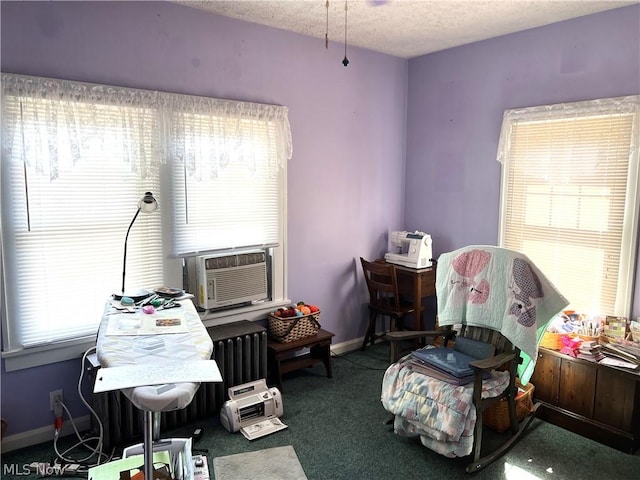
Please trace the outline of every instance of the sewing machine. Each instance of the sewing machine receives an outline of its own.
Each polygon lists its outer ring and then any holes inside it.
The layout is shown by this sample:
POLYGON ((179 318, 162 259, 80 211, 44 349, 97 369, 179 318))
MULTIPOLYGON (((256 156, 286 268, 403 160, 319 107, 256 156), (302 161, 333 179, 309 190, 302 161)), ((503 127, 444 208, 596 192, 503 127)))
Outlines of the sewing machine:
POLYGON ((430 267, 432 264, 432 241, 430 235, 419 231, 412 232, 402 231, 392 231, 389 236, 389 240, 391 244, 399 249, 399 253, 389 252, 384 255, 387 262, 417 269, 430 267))
POLYGON ((265 379, 255 381, 228 388, 229 400, 223 404, 220 414, 220 421, 227 431, 234 432, 240 430, 243 435, 250 440, 287 428, 278 418, 283 415, 283 405, 280 391, 276 387, 268 388, 265 379))

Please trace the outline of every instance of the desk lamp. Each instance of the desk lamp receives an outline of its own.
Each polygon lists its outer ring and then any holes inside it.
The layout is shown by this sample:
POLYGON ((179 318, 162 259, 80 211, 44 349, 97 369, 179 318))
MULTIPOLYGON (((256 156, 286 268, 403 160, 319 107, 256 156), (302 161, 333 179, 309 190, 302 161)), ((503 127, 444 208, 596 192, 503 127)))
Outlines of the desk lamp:
MULTIPOLYGON (((141 211, 144 213, 152 213, 158 209, 158 203, 151 192, 145 192, 144 196, 139 201, 137 210, 128 228, 125 239, 124 248, 122 282, 122 295, 114 295, 114 298, 121 299, 125 294, 126 259, 127 253, 127 242, 130 231, 137 217, 141 211)), ((132 297, 141 296, 141 292, 136 292, 132 297)))

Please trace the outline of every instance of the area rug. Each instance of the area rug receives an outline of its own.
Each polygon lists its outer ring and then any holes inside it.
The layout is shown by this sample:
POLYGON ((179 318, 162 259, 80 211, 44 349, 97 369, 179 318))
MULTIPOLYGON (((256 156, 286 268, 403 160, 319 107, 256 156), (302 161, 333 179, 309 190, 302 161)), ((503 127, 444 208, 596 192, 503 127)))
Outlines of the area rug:
POLYGON ((214 458, 213 465, 216 480, 307 480, 306 476, 293 447, 289 446, 278 447, 214 458))

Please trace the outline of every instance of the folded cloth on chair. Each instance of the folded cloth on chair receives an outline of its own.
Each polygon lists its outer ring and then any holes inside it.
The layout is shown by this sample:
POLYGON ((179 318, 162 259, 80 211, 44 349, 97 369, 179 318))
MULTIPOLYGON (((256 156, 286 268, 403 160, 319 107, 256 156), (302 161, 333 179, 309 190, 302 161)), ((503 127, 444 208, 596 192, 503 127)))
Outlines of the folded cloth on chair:
MULTIPOLYGON (((420 436, 423 444, 435 451, 447 456, 465 456, 470 454, 473 446, 473 433, 476 419, 475 410, 472 406, 473 400, 473 385, 458 386, 422 374, 412 367, 409 355, 388 367, 383 379, 381 399, 384 408, 397 417, 393 429, 402 436, 420 436)), ((499 395, 509 384, 509 373, 505 371, 493 371, 490 379, 483 381, 482 398, 499 395)))
POLYGON ((435 348, 417 350, 412 352, 412 356, 428 364, 438 368, 456 377, 468 376, 473 374, 473 370, 468 364, 476 359, 447 347, 437 347, 435 348))
POLYGON ((523 352, 523 364, 519 365, 518 372, 521 382, 526 385, 532 373, 534 361, 537 355, 537 347, 549 321, 569 303, 546 277, 526 255, 512 250, 491 246, 468 246, 440 256, 436 273, 436 290, 438 301, 438 322, 440 326, 461 324, 486 327, 499 331, 523 352))
POLYGON ((474 376, 470 375, 461 377, 456 377, 445 372, 437 368, 420 361, 413 357, 409 362, 413 370, 428 376, 456 385, 465 385, 474 381, 474 376))
MULTIPOLYGON (((473 378, 474 371, 468 364, 476 360, 475 358, 447 347, 436 347, 434 348, 427 348, 416 350, 411 353, 412 357, 447 374, 451 375, 459 379, 471 376, 471 381, 473 378)), ((487 372, 486 379, 489 376, 487 372)))

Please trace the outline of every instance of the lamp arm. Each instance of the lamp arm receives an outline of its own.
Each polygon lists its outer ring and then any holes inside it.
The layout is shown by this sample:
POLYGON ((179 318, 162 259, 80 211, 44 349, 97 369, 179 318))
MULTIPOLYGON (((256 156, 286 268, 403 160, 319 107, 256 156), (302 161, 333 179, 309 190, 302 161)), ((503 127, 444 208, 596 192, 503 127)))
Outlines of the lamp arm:
POLYGON ((128 237, 131 229, 137 217, 141 210, 139 206, 128 228, 125 239, 124 248, 123 262, 122 283, 122 293, 124 296, 125 286, 125 281, 126 263, 127 247, 128 237))

